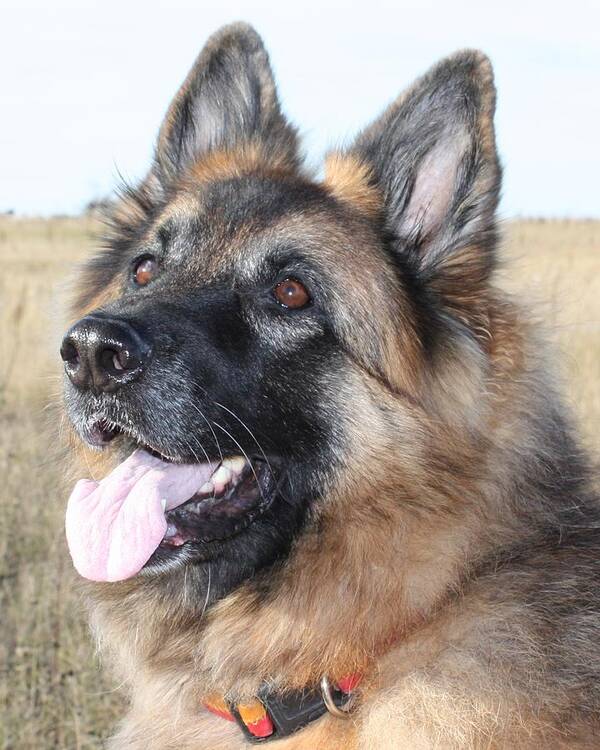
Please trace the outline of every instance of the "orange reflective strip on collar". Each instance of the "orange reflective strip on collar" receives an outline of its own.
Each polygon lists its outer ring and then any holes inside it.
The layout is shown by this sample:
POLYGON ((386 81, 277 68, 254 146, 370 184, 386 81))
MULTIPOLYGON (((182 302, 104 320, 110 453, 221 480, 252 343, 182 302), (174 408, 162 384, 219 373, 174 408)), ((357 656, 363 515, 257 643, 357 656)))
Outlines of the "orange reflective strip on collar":
POLYGON ((203 701, 204 707, 209 711, 214 714, 229 721, 235 722, 235 718, 229 709, 223 697, 217 694, 212 694, 203 701))
POLYGON ((248 731, 255 737, 267 737, 273 734, 274 729, 273 724, 263 704, 260 701, 256 700, 249 703, 237 705, 237 710, 248 731))

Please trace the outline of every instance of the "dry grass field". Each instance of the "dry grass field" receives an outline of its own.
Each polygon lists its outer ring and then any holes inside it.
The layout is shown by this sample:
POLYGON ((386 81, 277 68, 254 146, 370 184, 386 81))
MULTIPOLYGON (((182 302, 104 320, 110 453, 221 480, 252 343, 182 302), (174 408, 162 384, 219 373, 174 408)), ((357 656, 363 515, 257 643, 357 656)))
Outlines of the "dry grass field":
MULTIPOLYGON (((0 221, 0 525, 0 706, 0 746, 6 750, 98 748, 120 709, 117 687, 101 676, 95 661, 64 542, 63 515, 67 492, 62 459, 57 446, 55 416, 45 406, 58 397, 58 346, 61 331, 59 299, 74 264, 91 250, 96 224, 86 219, 21 220, 3 217, 0 221)), ((508 262, 501 275, 502 283, 533 301, 556 347, 556 359, 589 448, 598 456, 600 443, 600 222, 526 221, 505 226, 505 256, 508 262)))

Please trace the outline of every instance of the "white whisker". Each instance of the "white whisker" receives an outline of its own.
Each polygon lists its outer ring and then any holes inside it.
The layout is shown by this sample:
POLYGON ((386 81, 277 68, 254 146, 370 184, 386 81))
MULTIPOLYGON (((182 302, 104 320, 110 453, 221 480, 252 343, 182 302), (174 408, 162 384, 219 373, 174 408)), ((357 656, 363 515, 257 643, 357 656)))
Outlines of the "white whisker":
POLYGON ((219 452, 220 458, 222 463, 224 459, 222 451, 218 440, 215 432, 210 422, 204 414, 194 402, 190 401, 191 406, 197 411, 207 424, 212 434, 216 444, 216 446, 219 452))
POLYGON ((218 402, 214 401, 213 403, 217 406, 225 410, 239 422, 250 435, 256 444, 270 471, 272 473, 272 469, 268 459, 260 443, 254 434, 243 420, 229 408, 218 402))
POLYGON ((200 614, 200 620, 203 616, 207 608, 209 600, 211 588, 211 566, 209 561, 208 564, 208 579, 207 590, 204 604, 202 610, 200 614))
POLYGON ((223 426, 216 422, 212 422, 218 427, 225 432, 236 445, 239 448, 250 467, 256 481, 262 500, 265 501, 265 500, 261 485, 253 465, 250 459, 245 451, 238 441, 234 438, 232 434, 226 430, 223 426))

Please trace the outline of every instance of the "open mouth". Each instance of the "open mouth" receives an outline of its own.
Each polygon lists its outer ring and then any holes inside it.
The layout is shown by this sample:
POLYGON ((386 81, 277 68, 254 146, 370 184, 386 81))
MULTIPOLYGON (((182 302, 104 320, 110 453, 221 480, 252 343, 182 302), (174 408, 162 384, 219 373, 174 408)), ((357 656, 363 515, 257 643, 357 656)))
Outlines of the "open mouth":
POLYGON ((167 528, 161 547, 178 547, 190 542, 207 542, 225 539, 238 533, 246 527, 271 504, 276 490, 276 480, 271 465, 260 459, 247 460, 239 456, 224 459, 208 482, 185 503, 166 513, 167 528))
MULTIPOLYGON (((184 504, 166 512, 167 530, 161 546, 179 547, 188 542, 205 542, 224 539, 239 532, 253 521, 256 516, 269 505, 275 490, 276 479, 271 463, 264 458, 234 456, 220 459, 219 465, 210 479, 184 504)), ((93 421, 90 426, 88 440, 93 446, 103 448, 117 438, 124 436, 134 443, 136 448, 141 449, 157 459, 168 463, 177 461, 150 445, 133 437, 128 429, 104 418, 93 421)))
POLYGON ((66 522, 67 538, 76 569, 84 576, 93 580, 114 581, 128 578, 154 562, 164 562, 184 549, 202 549, 202 545, 223 541, 241 532, 270 507, 276 496, 283 476, 277 461, 245 456, 228 456, 202 462, 185 463, 183 459, 169 457, 133 437, 129 429, 105 420, 96 420, 86 430, 89 443, 100 449, 122 434, 127 457, 101 481, 79 480, 69 500, 66 522))

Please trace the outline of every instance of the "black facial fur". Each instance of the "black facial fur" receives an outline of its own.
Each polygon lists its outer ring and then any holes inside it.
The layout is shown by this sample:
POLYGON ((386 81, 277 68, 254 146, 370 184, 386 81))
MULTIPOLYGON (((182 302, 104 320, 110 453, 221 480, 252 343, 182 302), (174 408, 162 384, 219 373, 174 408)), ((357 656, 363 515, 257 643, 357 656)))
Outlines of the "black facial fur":
POLYGON ((101 420, 118 425, 124 434, 112 444, 125 456, 139 443, 167 457, 189 463, 220 460, 220 456, 244 455, 273 463, 278 490, 272 505, 252 524, 228 540, 188 544, 178 549, 158 548, 145 572, 177 567, 181 564, 219 560, 218 566, 212 566, 211 596, 219 597, 245 577, 286 555, 335 461, 335 453, 340 444, 335 422, 322 405, 328 403, 331 373, 341 369, 342 352, 318 303, 308 311, 284 311, 272 295, 272 288, 290 266, 301 272, 302 254, 276 243, 263 244, 253 278, 241 277, 234 265, 208 280, 202 280, 202 267, 216 246, 232 240, 244 225, 263 229, 289 212, 316 209, 322 193, 316 189, 246 178, 238 182, 224 181, 208 188, 202 210, 191 219, 160 226, 154 247, 148 247, 148 241, 116 245, 104 253, 111 261, 91 266, 88 272, 101 288, 106 268, 110 268, 113 282, 119 284, 121 295, 94 315, 127 322, 152 348, 152 355, 142 376, 113 393, 96 393, 66 384, 66 404, 72 420, 83 437, 89 436, 89 426, 101 420), (142 288, 131 280, 132 261, 153 249, 160 268, 155 278, 142 288), (225 560, 244 561, 243 565, 226 564, 225 560))

